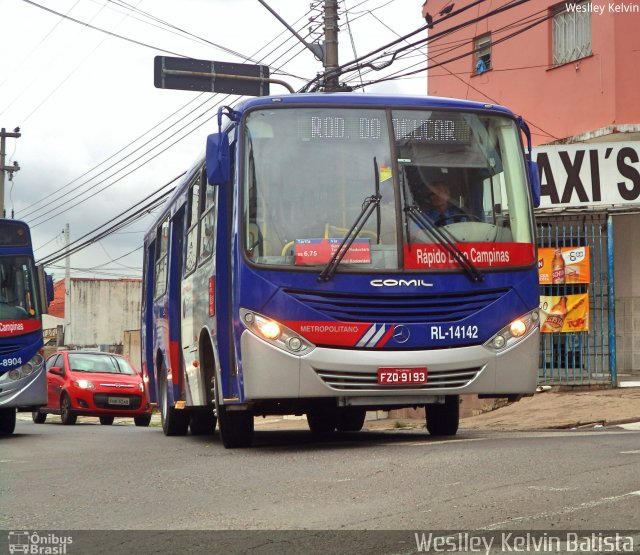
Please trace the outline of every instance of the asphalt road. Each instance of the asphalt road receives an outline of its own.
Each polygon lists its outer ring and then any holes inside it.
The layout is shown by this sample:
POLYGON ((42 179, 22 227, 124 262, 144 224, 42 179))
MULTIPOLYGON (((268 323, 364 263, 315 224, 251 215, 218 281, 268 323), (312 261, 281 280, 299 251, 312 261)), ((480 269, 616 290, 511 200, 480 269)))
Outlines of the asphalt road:
POLYGON ((320 442, 305 430, 257 431, 254 447, 225 451, 218 436, 165 437, 159 428, 137 428, 131 425, 101 426, 92 422, 63 427, 54 416, 41 426, 20 419, 14 436, 0 439, 0 528, 7 530, 305 530, 577 530, 640 529, 640 432, 614 428, 586 431, 538 432, 495 432, 465 431, 451 439, 431 439, 424 429, 404 429, 341 434, 320 442))

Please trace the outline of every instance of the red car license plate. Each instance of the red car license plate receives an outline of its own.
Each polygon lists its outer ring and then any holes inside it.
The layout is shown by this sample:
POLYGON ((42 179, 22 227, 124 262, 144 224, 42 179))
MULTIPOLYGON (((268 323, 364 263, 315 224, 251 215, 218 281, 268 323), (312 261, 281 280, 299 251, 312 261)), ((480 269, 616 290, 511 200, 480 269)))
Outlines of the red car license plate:
POLYGON ((128 398, 118 397, 108 397, 108 404, 113 405, 118 405, 127 406, 130 404, 128 398))
POLYGON ((378 368, 378 384, 391 385, 421 385, 427 383, 427 367, 420 367, 418 368, 378 368))

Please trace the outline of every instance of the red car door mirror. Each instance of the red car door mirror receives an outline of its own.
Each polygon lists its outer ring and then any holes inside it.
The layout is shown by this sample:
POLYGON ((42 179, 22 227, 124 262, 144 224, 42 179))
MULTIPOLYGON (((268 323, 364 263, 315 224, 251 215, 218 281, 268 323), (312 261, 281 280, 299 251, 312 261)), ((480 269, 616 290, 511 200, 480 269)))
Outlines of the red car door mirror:
POLYGON ((54 374, 59 376, 63 376, 64 373, 62 368, 60 367, 54 366, 49 369, 50 374, 54 374))

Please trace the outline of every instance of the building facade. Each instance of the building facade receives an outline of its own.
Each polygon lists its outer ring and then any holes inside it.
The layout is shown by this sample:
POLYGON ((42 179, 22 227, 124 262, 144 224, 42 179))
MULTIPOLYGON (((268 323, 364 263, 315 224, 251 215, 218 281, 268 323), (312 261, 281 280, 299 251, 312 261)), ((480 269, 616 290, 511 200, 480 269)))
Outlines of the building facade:
POLYGON ((640 2, 554 2, 547 0, 532 0, 498 12, 496 4, 428 0, 422 11, 435 22, 430 32, 428 88, 429 95, 449 96, 505 105, 525 118, 530 127, 541 179, 541 204, 537 214, 540 247, 573 252, 579 248, 590 252, 589 277, 586 283, 552 287, 541 284, 541 294, 550 298, 585 295, 589 305, 587 330, 572 333, 542 334, 541 381, 575 383, 615 380, 619 373, 640 372, 640 242, 640 77, 640 2))
POLYGON ((66 322, 64 332, 64 344, 69 347, 91 347, 106 348, 121 352, 126 331, 139 329, 142 281, 135 279, 104 279, 70 278, 70 291, 66 291, 63 279, 54 285, 55 301, 50 306, 49 315, 62 319, 66 322))

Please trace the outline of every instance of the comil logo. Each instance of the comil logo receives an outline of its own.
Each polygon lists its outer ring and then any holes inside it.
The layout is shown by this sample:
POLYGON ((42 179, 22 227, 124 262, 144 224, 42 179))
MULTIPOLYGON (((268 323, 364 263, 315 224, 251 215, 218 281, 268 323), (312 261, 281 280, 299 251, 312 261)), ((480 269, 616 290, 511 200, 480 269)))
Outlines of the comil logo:
POLYGON ((18 531, 10 531, 8 534, 9 554, 57 555, 68 555, 67 547, 73 543, 72 537, 68 536, 61 536, 51 533, 39 534, 38 532, 18 531))
POLYGON ((370 281, 370 284, 375 287, 431 287, 434 285, 421 279, 375 279, 370 281))

